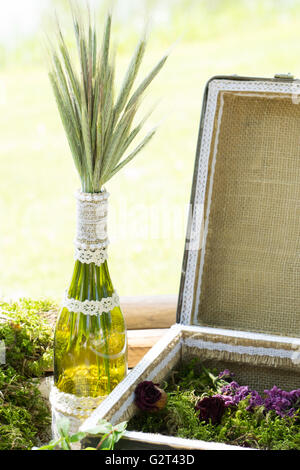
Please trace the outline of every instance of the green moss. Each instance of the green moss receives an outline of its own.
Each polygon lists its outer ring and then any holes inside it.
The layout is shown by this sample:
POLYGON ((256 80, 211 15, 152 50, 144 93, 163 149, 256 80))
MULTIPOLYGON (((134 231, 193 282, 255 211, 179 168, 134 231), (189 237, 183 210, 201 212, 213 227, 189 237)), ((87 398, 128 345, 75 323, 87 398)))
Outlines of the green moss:
POLYGON ((282 418, 273 412, 264 413, 262 407, 257 407, 251 412, 247 411, 248 400, 242 400, 236 408, 227 407, 220 424, 214 425, 200 421, 195 410, 195 405, 199 399, 206 395, 213 395, 220 392, 221 387, 227 382, 217 378, 216 371, 208 371, 199 362, 194 360, 188 364, 183 364, 178 372, 173 372, 169 381, 161 385, 168 394, 168 402, 166 407, 161 411, 154 413, 139 412, 128 422, 128 429, 138 431, 163 434, 185 438, 218 442, 241 446, 261 449, 284 450, 300 449, 300 417, 299 413, 292 418, 282 418))
POLYGON ((50 411, 48 405, 38 390, 39 380, 52 362, 52 353, 53 341, 51 328, 41 315, 53 309, 54 305, 49 301, 36 301, 24 299, 14 303, 8 303, 0 302, 0 313, 5 314, 9 319, 4 323, 0 323, 0 339, 5 345, 5 363, 0 365, 0 450, 23 449, 30 449, 33 445, 38 445, 49 440, 50 424, 50 411))

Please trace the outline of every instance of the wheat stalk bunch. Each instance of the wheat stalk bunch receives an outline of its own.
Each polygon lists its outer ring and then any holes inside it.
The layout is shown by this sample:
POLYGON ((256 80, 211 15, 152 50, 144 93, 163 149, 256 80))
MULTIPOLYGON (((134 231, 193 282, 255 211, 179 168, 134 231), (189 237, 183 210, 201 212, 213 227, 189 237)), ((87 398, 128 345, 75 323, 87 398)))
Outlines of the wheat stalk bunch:
POLYGON ((107 15, 101 44, 99 44, 95 24, 91 22, 90 14, 87 22, 81 21, 79 13, 73 13, 73 25, 77 47, 77 60, 72 59, 58 21, 57 25, 57 43, 50 48, 51 65, 49 75, 59 111, 76 167, 80 177, 83 191, 88 192, 100 192, 104 184, 136 156, 150 140, 156 132, 156 127, 147 133, 137 144, 133 145, 133 150, 129 150, 131 144, 135 142, 149 114, 136 124, 132 125, 144 92, 163 66, 168 56, 164 55, 156 65, 133 91, 134 84, 145 52, 147 42, 145 36, 140 39, 133 54, 117 95, 114 90, 115 72, 115 55, 111 53, 111 14, 107 15))

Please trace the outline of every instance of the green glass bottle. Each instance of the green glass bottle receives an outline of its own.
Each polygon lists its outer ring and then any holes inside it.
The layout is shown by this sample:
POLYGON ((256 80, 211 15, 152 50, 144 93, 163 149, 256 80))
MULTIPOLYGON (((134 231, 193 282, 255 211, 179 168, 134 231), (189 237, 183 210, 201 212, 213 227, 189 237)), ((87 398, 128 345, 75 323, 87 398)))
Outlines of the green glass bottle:
POLYGON ((156 131, 156 127, 137 140, 150 113, 140 120, 136 120, 141 100, 147 88, 166 62, 168 54, 164 55, 137 87, 135 83, 145 51, 147 41, 144 33, 138 43, 117 93, 115 89, 115 77, 116 73, 115 54, 111 47, 111 14, 107 14, 102 39, 99 43, 96 21, 88 12, 86 19, 83 11, 76 7, 72 12, 73 25, 77 54, 70 51, 58 21, 54 43, 50 48, 50 65, 49 76, 61 119, 80 180, 82 189, 77 198, 77 230, 75 244, 75 265, 71 283, 69 287, 56 325, 54 348, 54 385, 51 389, 50 398, 53 419, 52 424, 53 434, 56 435, 56 424, 60 416, 69 416, 75 431, 80 421, 89 415, 125 376, 127 372, 127 346, 125 322, 110 277, 107 264, 107 243, 106 225, 107 193, 103 187, 149 143, 156 131))
MULTIPOLYGON (((106 396, 127 374, 127 358, 126 329, 123 315, 120 307, 116 306, 110 311, 95 315, 87 315, 83 313, 71 312, 64 306, 61 311, 56 326, 54 348, 55 353, 54 368, 54 378, 56 387, 61 391, 79 396, 93 397, 106 396)), ((91 300, 99 300, 112 295, 113 291, 106 260, 103 265, 99 267, 92 264, 86 265, 76 260, 72 281, 68 292, 68 296, 80 301, 91 300)))
POLYGON ((119 304, 117 295, 114 291, 110 276, 106 257, 102 258, 104 245, 106 250, 106 208, 102 206, 107 201, 93 202, 93 194, 90 201, 78 201, 78 218, 76 243, 81 247, 74 252, 77 253, 74 270, 70 286, 66 293, 66 297, 56 324, 54 347, 54 384, 59 392, 77 396, 104 399, 127 374, 127 338, 124 318, 119 304), (97 251, 101 254, 99 262, 91 262, 97 251))

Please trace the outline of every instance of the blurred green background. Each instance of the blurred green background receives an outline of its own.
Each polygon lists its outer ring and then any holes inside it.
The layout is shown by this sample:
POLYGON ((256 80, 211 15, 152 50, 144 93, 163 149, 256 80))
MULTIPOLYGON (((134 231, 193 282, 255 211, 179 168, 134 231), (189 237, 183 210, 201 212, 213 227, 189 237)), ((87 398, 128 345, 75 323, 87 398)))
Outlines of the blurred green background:
MULTIPOLYGON (((148 18, 151 35, 141 75, 153 66, 165 51, 175 43, 167 63, 149 90, 146 105, 158 103, 150 124, 160 123, 160 129, 153 140, 142 153, 107 185, 110 196, 109 232, 111 241, 109 265, 115 287, 120 295, 149 295, 178 293, 186 223, 203 90, 207 79, 216 74, 231 74, 272 77, 276 72, 300 74, 300 0, 151 0, 119 0, 114 4, 114 33, 118 47, 118 71, 121 78, 139 34, 148 18)), ((12 298, 23 296, 60 298, 69 281, 73 265, 73 242, 75 231, 75 208, 74 193, 79 183, 48 80, 44 43, 45 31, 51 38, 51 20, 55 8, 69 37, 70 20, 67 0, 11 0, 1 2, 0 29, 0 247, 0 296, 12 298)), ((94 0, 100 28, 107 3, 94 0)))

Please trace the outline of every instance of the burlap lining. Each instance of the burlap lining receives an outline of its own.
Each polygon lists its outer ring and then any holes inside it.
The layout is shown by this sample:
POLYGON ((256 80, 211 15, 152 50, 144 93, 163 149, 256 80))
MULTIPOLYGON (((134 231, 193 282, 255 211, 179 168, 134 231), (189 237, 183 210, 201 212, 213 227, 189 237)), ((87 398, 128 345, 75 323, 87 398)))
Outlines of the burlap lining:
MULTIPOLYGON (((300 168, 300 105, 293 103, 290 95, 253 95, 231 92, 221 92, 219 96, 209 166, 209 175, 214 170, 212 192, 198 315, 198 323, 201 325, 270 333, 288 336, 299 336, 300 330, 300 168), (218 135, 216 162, 213 170, 213 153, 218 135)), ((206 218, 209 204, 206 198, 205 209, 206 218)))
POLYGON ((287 357, 277 357, 269 355, 242 354, 231 351, 210 350, 203 347, 191 347, 186 344, 188 339, 222 343, 230 348, 232 346, 249 346, 256 348, 282 349, 288 352, 294 350, 293 344, 280 345, 271 341, 253 340, 246 338, 227 337, 220 335, 208 334, 185 330, 180 332, 168 345, 151 363, 143 374, 139 376, 138 380, 122 393, 120 398, 104 417, 114 423, 129 420, 138 411, 133 401, 134 397, 134 390, 138 383, 144 380, 152 380, 159 383, 167 379, 171 372, 183 361, 188 361, 194 357, 198 357, 203 363, 220 371, 227 368, 236 374, 235 378, 242 384, 246 384, 262 393, 266 389, 276 385, 286 390, 291 390, 300 387, 300 366, 287 357), (173 350, 180 342, 181 346, 177 354, 168 360, 173 350))

